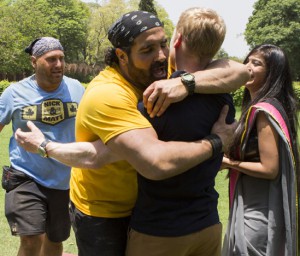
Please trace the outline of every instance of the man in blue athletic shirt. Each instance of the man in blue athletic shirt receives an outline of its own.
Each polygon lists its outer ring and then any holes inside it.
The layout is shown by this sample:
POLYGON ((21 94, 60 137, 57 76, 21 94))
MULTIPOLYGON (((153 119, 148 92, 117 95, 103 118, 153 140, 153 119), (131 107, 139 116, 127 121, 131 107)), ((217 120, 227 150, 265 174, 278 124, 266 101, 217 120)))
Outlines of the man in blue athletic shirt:
POLYGON ((35 71, 33 75, 9 86, 0 97, 0 131, 11 122, 13 131, 9 146, 10 162, 11 166, 3 168, 2 185, 6 191, 5 198, 5 213, 13 235, 20 235, 20 245, 18 255, 30 256, 37 255, 49 255, 54 256, 62 254, 62 242, 68 238, 70 233, 70 222, 68 209, 69 197, 70 168, 48 157, 45 148, 49 140, 56 141, 72 142, 76 139, 74 135, 75 119, 78 105, 84 92, 84 88, 79 81, 63 76, 65 64, 63 47, 57 39, 50 37, 43 37, 33 41, 25 50, 31 57, 31 63, 35 71), (27 130, 26 123, 30 120, 43 131, 47 139, 39 150, 40 155, 27 152, 15 141, 14 134, 18 128, 27 130))

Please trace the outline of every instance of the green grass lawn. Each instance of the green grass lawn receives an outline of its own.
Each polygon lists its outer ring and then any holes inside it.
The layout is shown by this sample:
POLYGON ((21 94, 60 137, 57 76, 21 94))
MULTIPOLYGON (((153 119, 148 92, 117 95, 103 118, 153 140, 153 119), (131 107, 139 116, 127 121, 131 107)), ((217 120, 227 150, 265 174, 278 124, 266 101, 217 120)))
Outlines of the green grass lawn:
MULTIPOLYGON (((9 227, 7 223, 6 218, 4 214, 4 191, 1 187, 0 192, 0 249, 0 255, 5 256, 10 256, 17 255, 17 251, 19 246, 19 238, 11 236, 9 227)), ((223 235, 226 227, 228 212, 228 181, 226 178, 226 172, 220 172, 217 177, 216 182, 216 187, 220 195, 218 207, 221 221, 223 224, 223 235)), ((4 128, 0 134, 0 168, 4 165, 9 165, 8 148, 9 139, 11 135, 11 126, 4 127, 4 128)), ((64 252, 77 254, 77 249, 73 231, 72 230, 71 236, 68 240, 64 242, 64 252)), ((1 173, 2 175, 2 168, 1 173)))

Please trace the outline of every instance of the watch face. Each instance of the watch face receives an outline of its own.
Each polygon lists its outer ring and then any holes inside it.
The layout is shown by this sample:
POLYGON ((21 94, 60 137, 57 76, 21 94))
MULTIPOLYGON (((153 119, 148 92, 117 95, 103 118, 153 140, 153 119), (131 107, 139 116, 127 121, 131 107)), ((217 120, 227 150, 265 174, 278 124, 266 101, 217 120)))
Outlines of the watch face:
POLYGON ((46 150, 42 147, 40 146, 38 149, 38 154, 43 157, 45 157, 47 155, 46 150))
POLYGON ((193 75, 189 73, 186 73, 182 75, 182 78, 187 81, 193 81, 194 80, 194 76, 193 75))
POLYGON ((195 89, 195 79, 194 75, 189 73, 184 73, 186 74, 181 75, 181 80, 184 86, 186 87, 189 94, 190 95, 192 95, 194 93, 195 89))

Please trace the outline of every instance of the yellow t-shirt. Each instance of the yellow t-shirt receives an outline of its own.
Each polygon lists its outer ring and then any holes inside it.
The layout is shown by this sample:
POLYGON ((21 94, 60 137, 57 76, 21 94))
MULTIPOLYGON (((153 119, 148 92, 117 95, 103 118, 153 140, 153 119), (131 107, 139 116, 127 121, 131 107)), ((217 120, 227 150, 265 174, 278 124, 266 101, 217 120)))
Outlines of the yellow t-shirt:
MULTIPOLYGON (((78 109, 76 120, 76 141, 94 141, 99 138, 105 143, 115 136, 133 129, 152 127, 148 121, 137 109, 138 100, 141 96, 141 92, 129 83, 120 75, 116 69, 108 67, 92 80, 85 92, 78 109)), ((136 200, 137 192, 137 182, 136 171, 125 161, 121 161, 107 165, 98 170, 73 168, 71 173, 70 188, 70 196, 72 201, 79 210, 88 215, 99 217, 110 217, 115 218, 129 216, 136 200)))

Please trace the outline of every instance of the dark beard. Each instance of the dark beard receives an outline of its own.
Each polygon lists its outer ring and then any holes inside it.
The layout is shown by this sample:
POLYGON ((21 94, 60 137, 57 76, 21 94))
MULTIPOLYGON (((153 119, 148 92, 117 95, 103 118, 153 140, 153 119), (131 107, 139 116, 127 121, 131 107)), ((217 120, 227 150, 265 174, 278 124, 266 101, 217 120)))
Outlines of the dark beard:
POLYGON ((149 71, 147 73, 143 70, 140 69, 135 66, 131 58, 129 56, 128 65, 128 74, 129 76, 127 80, 128 80, 136 87, 143 91, 151 84, 156 81, 158 80, 165 79, 167 78, 168 62, 167 60, 166 60, 162 62, 157 61, 151 64, 149 71), (161 76, 156 76, 154 75, 158 72, 156 71, 159 70, 163 71, 161 76))

